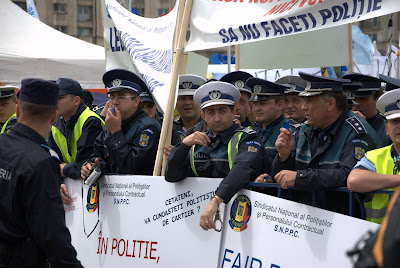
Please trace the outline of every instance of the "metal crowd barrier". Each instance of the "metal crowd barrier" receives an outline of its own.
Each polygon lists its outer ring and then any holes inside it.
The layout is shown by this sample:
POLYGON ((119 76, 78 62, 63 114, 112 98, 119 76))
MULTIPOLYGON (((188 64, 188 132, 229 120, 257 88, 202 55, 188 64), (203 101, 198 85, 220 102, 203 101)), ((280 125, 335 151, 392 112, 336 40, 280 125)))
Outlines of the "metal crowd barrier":
MULTIPOLYGON (((365 210, 362 199, 359 193, 350 191, 347 187, 342 187, 332 190, 328 190, 331 192, 341 192, 348 193, 349 203, 349 211, 348 216, 355 216, 355 206, 357 205, 360 209, 360 217, 365 220, 366 219, 365 214, 365 210)), ((258 183, 252 182, 248 184, 248 188, 254 187, 277 188, 277 197, 282 198, 282 189, 279 183, 258 183)), ((384 190, 379 190, 371 192, 366 193, 362 193, 362 195, 371 195, 376 193, 387 194, 389 195, 389 201, 395 191, 393 190, 386 190, 382 189, 384 190)), ((309 193, 313 194, 312 195, 312 206, 316 208, 317 192, 314 191, 309 193)), ((292 191, 296 191, 292 186, 287 189, 289 194, 287 196, 289 200, 292 200, 292 191)))

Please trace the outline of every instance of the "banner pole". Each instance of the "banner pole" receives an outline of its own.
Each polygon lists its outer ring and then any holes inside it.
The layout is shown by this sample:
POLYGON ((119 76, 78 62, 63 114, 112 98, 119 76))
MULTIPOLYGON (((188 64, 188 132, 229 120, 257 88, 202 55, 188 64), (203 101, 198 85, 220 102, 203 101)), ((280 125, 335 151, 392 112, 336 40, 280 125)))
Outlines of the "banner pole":
POLYGON ((353 58, 352 41, 352 25, 350 22, 348 25, 348 36, 349 56, 349 67, 348 72, 349 74, 353 73, 353 58))
POLYGON ((174 106, 176 98, 176 90, 177 82, 180 70, 184 46, 185 41, 188 28, 189 21, 192 5, 193 0, 186 0, 184 9, 183 14, 183 18, 181 26, 179 30, 179 37, 175 48, 173 64, 172 68, 170 88, 166 109, 162 126, 161 132, 155 164, 153 172, 154 177, 160 174, 165 145, 166 143, 169 130, 172 125, 174 106))
MULTIPOLYGON (((177 18, 176 29, 174 39, 174 49, 173 62, 175 62, 176 49, 179 36, 180 30, 182 26, 182 21, 184 10, 185 0, 179 0, 178 9, 178 14, 177 18)), ((166 138, 165 146, 167 146, 171 144, 172 132, 173 123, 172 123, 168 125, 167 137, 166 138)), ((167 158, 163 156, 162 167, 161 172, 161 176, 165 176, 165 170, 167 162, 167 158)))

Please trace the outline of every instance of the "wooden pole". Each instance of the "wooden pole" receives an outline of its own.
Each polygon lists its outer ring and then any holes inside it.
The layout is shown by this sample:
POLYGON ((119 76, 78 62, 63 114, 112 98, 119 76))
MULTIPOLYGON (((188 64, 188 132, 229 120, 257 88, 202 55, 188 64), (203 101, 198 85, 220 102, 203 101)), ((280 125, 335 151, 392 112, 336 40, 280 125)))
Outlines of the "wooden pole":
POLYGON ((153 172, 153 176, 157 176, 160 175, 161 168, 164 152, 164 148, 166 143, 169 130, 172 125, 174 106, 176 98, 176 87, 181 65, 184 44, 186 39, 186 35, 188 28, 189 21, 193 0, 186 0, 185 7, 184 7, 182 24, 179 30, 179 35, 178 40, 176 44, 174 57, 172 69, 171 78, 170 89, 167 104, 163 122, 155 164, 153 172))
POLYGON ((349 65, 348 72, 349 74, 353 73, 353 58, 352 41, 352 25, 350 22, 348 25, 348 36, 349 56, 349 65))
POLYGON ((238 71, 240 70, 240 45, 235 45, 235 70, 238 71))

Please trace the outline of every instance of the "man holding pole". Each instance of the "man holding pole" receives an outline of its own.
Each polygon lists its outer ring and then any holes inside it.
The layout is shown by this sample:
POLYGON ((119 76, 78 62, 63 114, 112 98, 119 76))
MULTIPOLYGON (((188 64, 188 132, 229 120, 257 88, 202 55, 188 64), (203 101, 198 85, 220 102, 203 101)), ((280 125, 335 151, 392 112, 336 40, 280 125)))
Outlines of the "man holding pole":
POLYGON ((248 128, 240 127, 233 121, 234 115, 233 111, 235 102, 240 99, 240 92, 235 86, 224 82, 210 82, 197 89, 194 95, 194 100, 201 105, 204 120, 209 128, 206 132, 196 132, 188 136, 180 143, 172 149, 168 162, 165 179, 170 182, 177 182, 189 177, 196 176, 218 178, 224 178, 200 218, 200 226, 205 230, 216 228, 213 218, 222 202, 228 203, 232 196, 264 171, 264 162, 265 152, 260 139, 254 131, 248 128))

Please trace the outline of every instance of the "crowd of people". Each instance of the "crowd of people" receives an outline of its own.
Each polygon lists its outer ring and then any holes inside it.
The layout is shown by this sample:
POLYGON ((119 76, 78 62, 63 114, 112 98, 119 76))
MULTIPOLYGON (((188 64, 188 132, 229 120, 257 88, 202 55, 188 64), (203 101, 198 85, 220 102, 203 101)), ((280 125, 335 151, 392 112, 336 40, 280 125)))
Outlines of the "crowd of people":
MULTIPOLYGON (((168 160, 164 179, 169 182, 177 182, 189 177, 223 178, 221 183, 200 217, 200 226, 205 230, 216 229, 214 219, 221 203, 227 203, 236 193, 250 182, 278 183, 283 190, 283 196, 304 204, 314 203, 319 207, 348 215, 348 197, 344 192, 332 191, 340 187, 348 187, 351 191, 365 193, 381 189, 395 189, 400 183, 397 176, 400 163, 400 80, 382 75, 378 78, 360 74, 349 74, 337 79, 303 73, 282 77, 274 82, 254 77, 246 72, 236 71, 223 76, 219 81, 188 74, 179 76, 176 107, 180 117, 173 122, 171 144, 165 147, 164 154, 168 160)), ((103 81, 108 90, 108 102, 93 110, 87 93, 76 80, 60 77, 56 82, 37 79, 24 79, 17 95, 13 86, 0 86, 0 264, 9 267, 25 267, 27 263, 50 263, 55 267, 81 267, 71 243, 71 237, 65 225, 63 205, 72 203, 64 179, 87 179, 96 165, 103 174, 112 173, 138 175, 152 175, 161 131, 162 115, 157 109, 157 104, 145 82, 137 75, 127 70, 115 69, 103 74, 103 81)), ((363 195, 366 220, 381 223, 390 199, 387 194, 363 195)), ((274 195, 274 189, 259 187, 254 190, 274 195)))

